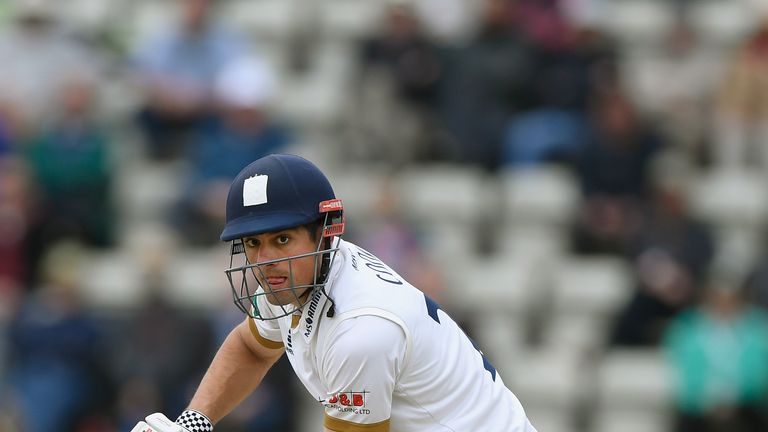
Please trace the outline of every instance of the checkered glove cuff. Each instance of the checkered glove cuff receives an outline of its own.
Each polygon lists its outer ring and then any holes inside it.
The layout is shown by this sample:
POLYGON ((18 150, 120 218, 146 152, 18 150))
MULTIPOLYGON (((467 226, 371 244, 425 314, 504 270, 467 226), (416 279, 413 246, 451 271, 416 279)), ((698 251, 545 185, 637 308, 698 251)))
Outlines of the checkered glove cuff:
POLYGON ((185 410, 174 422, 183 427, 191 432, 213 432, 213 425, 207 417, 201 413, 193 410, 185 410))

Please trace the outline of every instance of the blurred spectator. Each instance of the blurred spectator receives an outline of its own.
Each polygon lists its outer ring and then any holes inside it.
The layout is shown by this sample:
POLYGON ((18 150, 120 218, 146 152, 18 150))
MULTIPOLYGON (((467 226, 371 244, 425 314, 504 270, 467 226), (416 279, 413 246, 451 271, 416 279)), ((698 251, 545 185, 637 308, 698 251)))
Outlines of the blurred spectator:
POLYGON ((276 91, 275 76, 265 63, 256 58, 241 58, 226 65, 217 78, 214 87, 214 96, 217 106, 216 112, 204 121, 193 136, 190 157, 190 173, 179 210, 180 226, 186 240, 198 244, 207 244, 218 237, 224 218, 224 204, 230 183, 247 162, 281 150, 289 144, 289 132, 273 120, 268 109, 276 91))
POLYGON ((504 129, 511 114, 517 110, 529 108, 531 100, 531 91, 535 62, 535 50, 517 28, 515 1, 511 0, 485 0, 480 30, 471 41, 448 55, 439 106, 442 127, 447 135, 441 142, 441 156, 461 163, 478 165, 493 171, 498 166, 504 129))
POLYGON ((26 263, 26 251, 24 241, 29 229, 30 206, 28 176, 24 165, 18 158, 0 155, 0 336, 0 387, 0 430, 20 430, 19 409, 10 396, 6 380, 10 345, 7 337, 9 322, 16 313, 20 302, 23 298, 25 283, 29 275, 29 270, 26 263))
POLYGON ((550 42, 545 42, 539 46, 535 77, 533 103, 537 106, 584 113, 588 112, 593 98, 603 89, 609 89, 617 85, 619 81, 616 47, 613 41, 599 28, 570 26, 566 33, 568 37, 550 42))
POLYGON ((617 88, 601 91, 595 98, 592 115, 589 141, 577 161, 577 169, 585 196, 604 196, 638 198, 646 198, 651 179, 649 169, 653 158, 662 147, 663 141, 651 124, 643 121, 623 91, 617 88))
MULTIPOLYGON (((14 142, 14 138, 11 124, 8 118, 0 111, 0 160, 8 156, 15 148, 17 146, 14 142)), ((0 109, 3 108, 1 105, 0 109)))
POLYGON ((654 345, 658 343, 669 320, 696 301, 700 294, 698 289, 709 269, 715 250, 714 240, 708 227, 691 217, 688 211, 684 193, 681 185, 660 182, 656 187, 650 205, 638 220, 637 226, 632 229, 628 244, 628 257, 632 260, 638 280, 638 286, 628 305, 620 315, 614 330, 613 343, 619 345, 654 345))
POLYGON ((434 105, 442 70, 441 59, 437 48, 424 32, 418 19, 411 7, 405 4, 395 3, 388 8, 383 30, 364 42, 363 53, 363 68, 377 67, 385 69, 394 79, 400 97, 410 103, 428 108, 434 105))
POLYGON ((746 279, 745 288, 745 294, 747 298, 751 303, 768 311, 768 255, 763 254, 748 274, 746 279))
POLYGON ((443 71, 442 57, 438 48, 425 32, 421 22, 410 5, 402 2, 392 2, 388 7, 380 28, 362 43, 359 91, 355 92, 354 103, 346 124, 359 138, 358 142, 351 144, 352 156, 368 160, 383 160, 393 164, 410 163, 432 158, 436 152, 434 132, 435 128, 435 106, 443 71), (391 128, 394 123, 398 123, 398 129, 391 128))
POLYGON ((0 158, 0 316, 12 311, 5 309, 13 304, 18 291, 29 281, 31 269, 28 260, 27 241, 35 216, 33 195, 27 166, 19 158, 11 157, 0 158))
POLYGON ((10 366, 8 374, 10 387, 19 407, 24 430, 31 432, 59 430, 69 431, 77 429, 77 425, 104 414, 110 407, 111 385, 105 374, 101 355, 104 351, 100 331, 97 325, 83 308, 78 295, 77 276, 81 265, 79 248, 72 244, 58 244, 46 257, 44 268, 43 285, 32 295, 28 297, 9 326, 10 366))
POLYGON ((137 313, 131 315, 127 321, 119 323, 119 336, 112 347, 111 354, 114 358, 111 362, 112 372, 120 386, 118 392, 120 403, 120 417, 117 422, 124 428, 136 423, 136 412, 149 407, 165 412, 181 412, 188 397, 187 393, 199 380, 213 354, 211 332, 204 316, 190 315, 158 294, 144 301, 137 313))
POLYGON ((515 0, 520 29, 537 45, 547 50, 558 51, 571 43, 574 36, 574 30, 571 24, 561 12, 560 0, 515 0))
POLYGON ((503 160, 505 164, 535 164, 545 162, 572 162, 583 149, 589 139, 588 112, 592 98, 603 90, 616 84, 617 80, 615 48, 609 39, 597 28, 581 27, 564 22, 557 7, 558 2, 548 0, 543 2, 524 2, 523 15, 534 14, 543 16, 526 23, 533 38, 540 39, 534 80, 533 107, 530 111, 516 113, 508 124, 503 145, 503 160))
POLYGON ((768 128, 766 121, 768 114, 768 18, 764 18, 762 23, 751 36, 741 44, 727 68, 726 75, 719 89, 719 103, 717 111, 715 139, 713 153, 716 163, 725 166, 742 166, 756 164, 764 168, 768 166, 768 128))
POLYGON ((643 111, 651 115, 670 140, 672 145, 691 161, 702 161, 708 149, 704 148, 704 142, 709 132, 708 121, 711 114, 710 110, 715 94, 714 89, 722 68, 720 56, 708 49, 687 19, 681 17, 676 21, 659 52, 655 55, 640 55, 630 56, 624 71, 631 89, 633 99, 643 111))
POLYGON ((40 193, 40 217, 35 226, 34 238, 30 242, 30 247, 42 252, 46 244, 62 238, 75 238, 89 245, 106 246, 113 244, 114 216, 112 212, 111 189, 114 172, 110 152, 111 139, 108 128, 98 116, 97 91, 97 82, 92 75, 76 74, 62 79, 62 86, 58 94, 56 115, 43 124, 38 132, 32 136, 24 151, 40 193))
POLYGON ((247 41, 241 36, 218 24, 213 17, 217 2, 213 0, 175 0, 181 8, 177 24, 151 36, 137 50, 136 57, 137 77, 142 85, 145 100, 139 114, 139 122, 147 141, 149 156, 159 159, 174 157, 185 151, 189 132, 201 123, 210 107, 210 99, 213 83, 222 66, 247 52, 247 41))
POLYGON ((533 165, 552 162, 572 161, 581 150, 587 141, 588 123, 585 115, 581 112, 549 108, 545 108, 518 114, 512 118, 507 128, 503 145, 503 152, 502 159, 504 165, 533 165))
POLYGON ((768 430, 766 411, 768 397, 768 315, 744 301, 743 293, 729 285, 716 285, 708 289, 700 305, 685 312, 675 319, 666 334, 665 345, 672 366, 677 376, 676 407, 678 420, 676 432, 754 432, 768 430))
POLYGON ((576 157, 575 166, 581 185, 584 197, 581 215, 576 224, 574 242, 576 253, 621 253, 624 249, 630 227, 648 193, 651 178, 650 167, 654 157, 664 143, 651 125, 642 121, 621 89, 600 90, 596 97, 592 111, 587 141, 576 157))
POLYGON ((56 17, 59 7, 59 3, 49 0, 19 0, 11 3, 12 23, 0 33, 0 58, 5 59, 0 70, 0 105, 8 105, 3 111, 13 111, 17 114, 21 128, 34 128, 37 122, 51 114, 51 107, 57 106, 53 101, 60 92, 62 81, 70 72, 86 68, 96 70, 100 68, 96 61, 96 56, 63 32, 56 17))

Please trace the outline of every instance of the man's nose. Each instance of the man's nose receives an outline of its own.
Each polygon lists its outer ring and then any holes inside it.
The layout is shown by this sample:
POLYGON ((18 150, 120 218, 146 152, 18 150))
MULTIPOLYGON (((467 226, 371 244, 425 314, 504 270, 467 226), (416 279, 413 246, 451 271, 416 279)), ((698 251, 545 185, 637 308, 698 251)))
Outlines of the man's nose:
MULTIPOLYGON (((266 247, 260 247, 256 253, 256 262, 259 263, 273 260, 278 258, 275 252, 272 248, 266 247)), ((277 263, 272 263, 268 266, 273 266, 277 263)))

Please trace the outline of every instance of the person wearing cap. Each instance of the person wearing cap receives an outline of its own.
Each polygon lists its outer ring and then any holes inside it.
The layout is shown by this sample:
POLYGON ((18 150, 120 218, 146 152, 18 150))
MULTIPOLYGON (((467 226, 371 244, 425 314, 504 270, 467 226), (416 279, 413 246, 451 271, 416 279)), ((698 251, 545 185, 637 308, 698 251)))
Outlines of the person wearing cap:
POLYGON ((155 160, 175 159, 189 151, 189 136, 204 120, 215 103, 212 99, 215 82, 225 66, 254 50, 253 44, 244 34, 231 28, 221 21, 218 11, 223 2, 212 0, 176 0, 162 3, 173 5, 173 22, 157 29, 138 39, 131 56, 132 74, 140 91, 141 100, 136 115, 137 123, 144 137, 146 155, 155 160))
POLYGON ((230 333, 218 351, 187 409, 174 422, 158 412, 139 422, 132 432, 187 432, 209 431, 253 391, 274 363, 285 353, 295 373, 324 411, 324 431, 433 431, 536 432, 515 395, 508 389, 491 363, 441 307, 374 255, 342 238, 345 228, 344 207, 324 174, 313 163, 294 155, 268 155, 246 166, 232 182, 227 199, 225 225, 220 240, 231 243, 231 265, 225 272, 232 290, 234 303, 247 317, 230 333))

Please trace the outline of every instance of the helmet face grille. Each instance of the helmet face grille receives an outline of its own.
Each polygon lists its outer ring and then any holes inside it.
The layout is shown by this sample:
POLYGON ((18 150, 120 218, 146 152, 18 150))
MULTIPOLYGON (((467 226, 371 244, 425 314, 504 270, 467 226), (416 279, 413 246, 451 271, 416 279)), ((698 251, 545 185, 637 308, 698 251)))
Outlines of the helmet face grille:
POLYGON ((263 320, 271 320, 290 315, 304 307, 311 299, 313 292, 318 289, 324 290, 329 270, 339 249, 329 247, 332 241, 321 235, 314 251, 303 254, 272 260, 253 263, 249 262, 242 239, 233 240, 230 259, 230 267, 225 272, 232 292, 234 304, 244 313, 252 318, 263 320), (268 282, 265 269, 269 266, 284 262, 288 262, 288 287, 275 289, 268 282), (296 260, 309 258, 313 259, 312 279, 311 283, 297 284, 294 275, 294 264, 296 260), (258 304, 264 305, 264 299, 273 306, 270 311, 264 311, 258 304), (278 295, 284 300, 278 301, 278 295), (285 293, 291 294, 286 297, 285 293))

